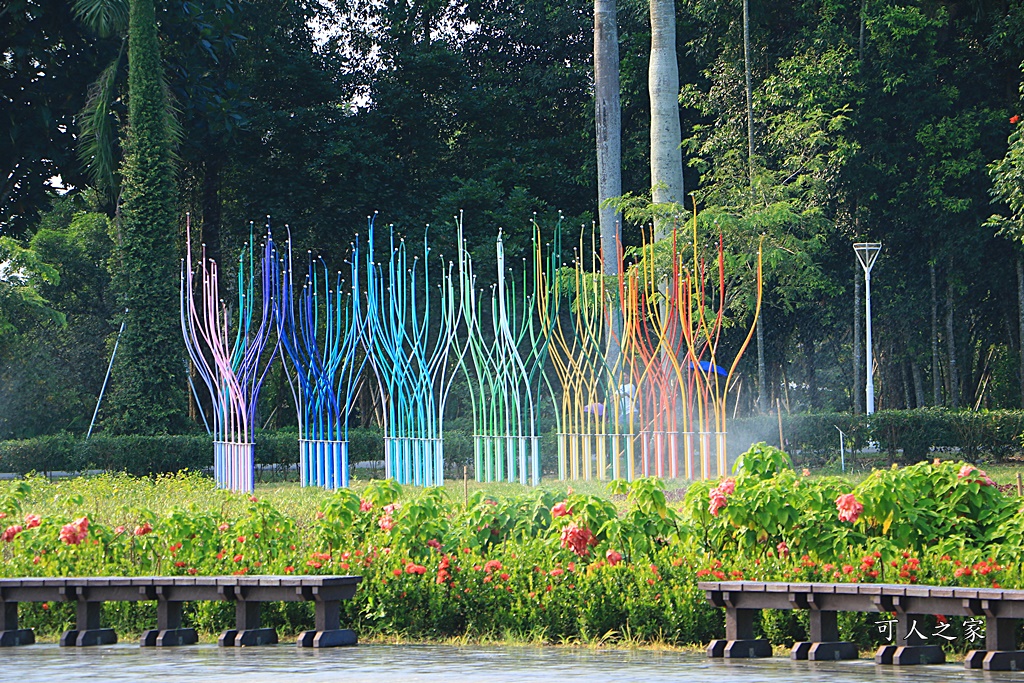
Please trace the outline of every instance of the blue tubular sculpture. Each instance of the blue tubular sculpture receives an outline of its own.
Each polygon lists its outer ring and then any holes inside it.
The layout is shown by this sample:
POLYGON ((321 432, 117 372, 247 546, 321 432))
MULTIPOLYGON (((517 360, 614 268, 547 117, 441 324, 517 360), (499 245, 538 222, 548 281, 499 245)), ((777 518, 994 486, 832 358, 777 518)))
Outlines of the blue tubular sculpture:
MULTIPOLYGON (((287 256, 279 260, 275 274, 278 295, 275 313, 281 344, 291 364, 297 382, 293 386, 296 401, 300 436, 300 479, 303 486, 314 485, 332 489, 349 486, 348 449, 348 422, 358 378, 367 359, 357 359, 364 322, 360 306, 358 244, 353 244, 350 265, 351 286, 347 295, 341 271, 337 273, 331 288, 332 277, 324 261, 309 254, 309 262, 299 301, 295 301, 291 239, 289 235, 287 256)), ((287 371, 288 366, 282 353, 282 361, 287 371)))
POLYGON ((239 255, 238 272, 238 304, 233 343, 230 334, 231 320, 224 302, 220 299, 217 263, 205 259, 205 245, 198 269, 193 269, 189 220, 186 231, 188 245, 182 266, 180 308, 182 329, 188 354, 211 394, 214 446, 214 475, 218 487, 251 492, 254 486, 254 456, 253 437, 257 399, 277 347, 265 355, 274 325, 273 276, 276 260, 276 252, 269 230, 263 248, 260 301, 256 299, 255 282, 256 255, 252 238, 239 255), (253 323, 257 305, 261 308, 258 325, 253 323), (197 277, 201 280, 198 293, 194 287, 197 277))
POLYGON ((452 263, 440 279, 437 316, 432 316, 429 248, 424 240, 424 261, 415 256, 410 267, 404 240, 400 239, 396 247, 393 229, 390 238, 390 253, 387 262, 374 261, 374 223, 370 220, 366 276, 367 317, 363 341, 386 408, 384 430, 386 476, 406 485, 435 486, 443 484, 443 414, 454 376, 451 370, 453 352, 461 359, 466 347, 459 348, 455 337, 463 316, 452 283, 452 263))

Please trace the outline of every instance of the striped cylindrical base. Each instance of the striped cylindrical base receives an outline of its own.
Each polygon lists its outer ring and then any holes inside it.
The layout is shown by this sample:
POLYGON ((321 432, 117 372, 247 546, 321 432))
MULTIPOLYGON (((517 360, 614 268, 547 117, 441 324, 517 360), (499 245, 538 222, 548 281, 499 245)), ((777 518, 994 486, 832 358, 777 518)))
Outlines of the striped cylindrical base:
POLYGON ((214 441, 214 477, 218 488, 247 492, 252 492, 254 488, 254 443, 250 442, 239 443, 224 441, 214 441))
POLYGON ((330 489, 335 489, 349 486, 348 455, 348 442, 333 440, 315 440, 299 439, 299 445, 300 481, 302 486, 318 486, 330 489))

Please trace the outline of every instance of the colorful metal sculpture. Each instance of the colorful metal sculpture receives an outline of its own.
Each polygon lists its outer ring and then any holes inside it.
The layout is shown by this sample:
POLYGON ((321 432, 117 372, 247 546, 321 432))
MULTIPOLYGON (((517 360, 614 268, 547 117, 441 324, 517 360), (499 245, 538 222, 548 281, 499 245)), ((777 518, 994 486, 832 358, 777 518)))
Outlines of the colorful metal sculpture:
MULTIPOLYGON (((423 257, 415 256, 410 261, 404 238, 396 241, 393 226, 390 232, 390 250, 386 260, 377 261, 375 257, 373 220, 370 221, 366 262, 366 330, 363 341, 385 407, 384 432, 385 475, 403 484, 438 486, 444 482, 443 421, 445 408, 457 367, 469 341, 456 339, 463 317, 462 296, 457 293, 453 281, 454 264, 450 262, 436 281, 430 268, 430 249, 424 237, 423 257), (432 286, 439 290, 435 297, 432 286)), ((462 282, 462 276, 456 276, 455 282, 462 282)))
POLYGON ((307 270, 298 300, 295 296, 292 244, 289 234, 286 254, 272 265, 277 291, 275 313, 282 350, 281 360, 288 374, 296 405, 299 424, 299 455, 300 481, 303 486, 314 485, 332 489, 349 486, 348 423, 360 374, 366 362, 365 353, 360 356, 364 320, 359 274, 359 244, 354 243, 349 263, 349 280, 347 284, 340 271, 332 275, 323 259, 309 252, 307 270))
POLYGON ((277 258, 269 229, 263 246, 261 288, 257 291, 255 274, 258 259, 252 237, 239 256, 237 314, 234 320, 225 302, 221 299, 217 263, 206 258, 204 244, 198 268, 193 267, 190 224, 188 219, 186 229, 187 249, 181 272, 181 324, 186 347, 193 364, 209 390, 212 406, 212 431, 214 439, 214 477, 218 487, 251 492, 254 486, 254 431, 257 398, 276 351, 276 345, 266 354, 274 326, 272 264, 277 258))
POLYGON ((533 286, 529 285, 525 258, 520 283, 506 269, 504 245, 500 230, 496 242, 497 279, 490 289, 489 301, 484 290, 477 291, 473 266, 462 237, 462 223, 459 219, 458 231, 462 302, 469 352, 463 356, 462 368, 468 381, 474 419, 474 460, 476 481, 517 481, 536 485, 540 482, 541 470, 537 397, 546 359, 549 331, 545 324, 551 320, 552 315, 537 315, 540 303, 550 306, 557 299, 542 296, 552 278, 554 260, 541 258, 539 225, 533 224, 533 286))

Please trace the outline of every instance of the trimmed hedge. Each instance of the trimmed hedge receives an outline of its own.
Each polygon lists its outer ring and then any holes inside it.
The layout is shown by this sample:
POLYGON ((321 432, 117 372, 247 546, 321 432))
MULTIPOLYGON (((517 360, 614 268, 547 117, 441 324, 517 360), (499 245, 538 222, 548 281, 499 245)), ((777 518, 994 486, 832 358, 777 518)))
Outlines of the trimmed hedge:
MULTIPOLYGON (((862 450, 872 441, 895 462, 911 463, 927 458, 932 450, 958 451, 960 457, 972 460, 987 456, 999 461, 1021 452, 1021 436, 1024 432, 1024 411, 950 411, 943 409, 919 409, 906 411, 880 411, 871 416, 840 413, 794 414, 781 417, 786 449, 799 465, 820 466, 836 459, 839 454, 839 428, 845 432, 847 451, 862 450)), ((122 471, 138 476, 209 468, 212 464, 212 441, 208 435, 147 436, 94 436, 88 441, 66 434, 0 442, 0 472, 79 472, 89 470, 122 471)), ((297 432, 284 430, 256 435, 256 459, 258 467, 285 469, 297 464, 298 453, 297 432)), ((729 447, 739 453, 758 441, 778 444, 778 417, 773 415, 729 420, 729 447)), ((471 434, 462 430, 445 431, 445 460, 450 476, 461 476, 463 465, 473 466, 473 444, 471 434)), ((350 434, 350 463, 380 461, 384 455, 382 434, 376 429, 351 429, 350 434)), ((549 433, 541 438, 544 472, 554 471, 555 434, 549 433)))
MULTIPOLYGON (((86 440, 66 433, 29 439, 0 441, 0 472, 23 474, 30 472, 81 472, 89 470, 119 471, 138 476, 179 472, 183 470, 202 470, 212 467, 213 451, 212 438, 207 434, 195 435, 122 436, 98 435, 86 440)), ((298 436, 296 431, 258 432, 255 442, 256 467, 286 469, 298 463, 298 436)), ((380 461, 383 457, 383 439, 380 430, 356 428, 349 431, 349 463, 380 461)), ((473 460, 473 439, 464 432, 454 430, 445 433, 445 460, 450 470, 461 476, 462 465, 471 465, 473 460)))
MULTIPOLYGON (((839 413, 795 414, 782 416, 782 427, 787 450, 801 464, 822 464, 839 456, 839 435, 837 427, 845 432, 847 450, 862 450, 872 441, 895 462, 911 463, 928 458, 931 451, 957 451, 960 457, 971 460, 987 456, 999 461, 1021 452, 1021 440, 1024 433, 1024 411, 952 411, 941 408, 881 411, 870 416, 839 413)), ((743 449, 750 443, 763 440, 776 445, 779 441, 777 416, 760 416, 729 421, 730 446, 743 449)))

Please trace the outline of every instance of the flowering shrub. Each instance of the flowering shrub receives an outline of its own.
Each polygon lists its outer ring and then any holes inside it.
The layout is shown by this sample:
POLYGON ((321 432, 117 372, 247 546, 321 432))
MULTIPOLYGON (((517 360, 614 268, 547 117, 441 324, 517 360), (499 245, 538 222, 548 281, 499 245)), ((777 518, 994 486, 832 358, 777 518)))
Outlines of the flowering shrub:
MULTIPOLYGON (((552 640, 601 638, 614 632, 641 639, 695 644, 722 635, 721 614, 709 607, 695 583, 703 578, 726 579, 932 583, 977 586, 1024 587, 1021 571, 1024 525, 1018 502, 986 483, 986 474, 958 463, 931 463, 875 472, 852 490, 846 481, 798 475, 781 452, 762 445, 745 454, 732 478, 691 484, 681 505, 669 505, 658 479, 611 482, 608 490, 622 498, 619 508, 607 498, 541 488, 521 495, 495 496, 479 490, 464 501, 437 488, 412 492, 392 482, 372 482, 360 491, 311 492, 306 515, 287 514, 263 497, 213 492, 215 504, 198 506, 179 493, 176 504, 160 515, 134 504, 102 515, 78 495, 63 496, 61 506, 42 508, 43 496, 30 497, 32 483, 0 483, 0 576, 90 575, 357 574, 365 577, 354 599, 344 606, 344 620, 362 633, 436 637, 516 633, 552 640), (712 511, 710 503, 719 495, 727 501, 712 511)), ((268 606, 267 623, 298 631, 311 617, 308 604, 268 606)), ((212 603, 192 607, 191 622, 212 632, 231 623, 230 606, 212 603)), ((44 613, 26 605, 27 622, 59 628, 70 615, 59 605, 44 613)), ((198 478, 172 484, 193 493, 213 484, 198 478)), ((112 619, 144 614, 142 605, 114 609, 112 619)), ((792 625, 778 628, 778 638, 793 638, 792 625)))

